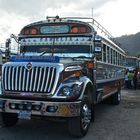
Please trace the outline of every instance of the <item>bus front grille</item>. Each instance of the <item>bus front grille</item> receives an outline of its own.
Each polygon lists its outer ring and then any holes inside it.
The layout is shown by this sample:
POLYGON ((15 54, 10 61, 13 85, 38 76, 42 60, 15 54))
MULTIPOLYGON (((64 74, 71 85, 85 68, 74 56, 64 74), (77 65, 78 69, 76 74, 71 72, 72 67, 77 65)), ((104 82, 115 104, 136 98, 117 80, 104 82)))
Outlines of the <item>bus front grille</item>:
POLYGON ((51 93, 54 85, 56 81, 56 68, 54 67, 49 67, 35 66, 30 70, 26 69, 26 67, 24 66, 7 66, 3 68, 3 87, 5 91, 19 92, 42 93, 51 93))

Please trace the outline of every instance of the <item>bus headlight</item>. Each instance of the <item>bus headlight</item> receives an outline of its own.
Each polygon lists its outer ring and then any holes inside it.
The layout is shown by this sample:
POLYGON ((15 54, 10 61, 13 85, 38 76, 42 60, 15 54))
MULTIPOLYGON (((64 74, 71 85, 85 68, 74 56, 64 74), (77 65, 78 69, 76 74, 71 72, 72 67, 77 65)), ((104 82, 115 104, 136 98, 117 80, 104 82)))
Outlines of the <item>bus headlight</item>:
POLYGON ((60 96, 62 96, 65 97, 63 96, 68 97, 75 96, 79 95, 83 86, 84 85, 80 82, 81 83, 76 83, 72 85, 65 85, 61 87, 57 95, 60 96))
POLYGON ((67 86, 65 87, 64 87, 61 89, 62 95, 67 96, 74 94, 73 93, 72 88, 67 86))

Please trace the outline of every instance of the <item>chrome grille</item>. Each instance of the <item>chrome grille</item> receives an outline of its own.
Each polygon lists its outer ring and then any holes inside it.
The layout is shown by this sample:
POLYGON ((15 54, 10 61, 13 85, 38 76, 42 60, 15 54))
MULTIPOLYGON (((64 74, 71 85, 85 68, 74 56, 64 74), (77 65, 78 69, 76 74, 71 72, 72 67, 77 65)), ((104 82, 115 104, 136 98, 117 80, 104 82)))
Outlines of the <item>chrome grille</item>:
POLYGON ((47 93, 51 93, 54 86, 57 80, 56 79, 56 67, 47 67, 35 66, 30 70, 28 70, 24 67, 26 66, 5 66, 3 69, 3 86, 5 91, 25 92, 30 92, 47 93))

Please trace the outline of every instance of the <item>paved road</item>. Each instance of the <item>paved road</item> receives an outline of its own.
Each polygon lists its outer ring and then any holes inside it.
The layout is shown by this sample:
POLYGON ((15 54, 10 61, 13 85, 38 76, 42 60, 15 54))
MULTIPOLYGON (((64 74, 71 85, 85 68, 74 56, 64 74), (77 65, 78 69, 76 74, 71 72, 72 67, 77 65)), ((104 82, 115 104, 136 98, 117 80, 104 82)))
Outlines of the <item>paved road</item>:
MULTIPOLYGON (((122 101, 120 105, 116 106, 109 105, 105 104, 100 104, 96 105, 95 109, 96 113, 95 116, 96 118, 94 123, 90 126, 88 134, 81 140, 140 140, 140 90, 135 91, 133 90, 123 90, 122 93, 122 101)), ((20 121, 16 126, 9 128, 0 128, 0 140, 75 140, 75 139, 68 135, 67 126, 64 122, 51 122, 42 120, 34 120, 30 121, 24 120, 25 121, 20 121)))

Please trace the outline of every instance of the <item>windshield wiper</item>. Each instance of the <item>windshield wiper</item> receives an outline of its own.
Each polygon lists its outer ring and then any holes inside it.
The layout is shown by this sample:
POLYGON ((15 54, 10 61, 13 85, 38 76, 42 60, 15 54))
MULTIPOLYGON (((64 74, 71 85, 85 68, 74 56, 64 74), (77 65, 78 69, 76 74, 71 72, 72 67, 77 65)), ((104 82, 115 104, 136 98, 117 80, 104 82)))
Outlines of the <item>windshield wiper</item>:
POLYGON ((48 52, 49 51, 45 51, 41 53, 40 56, 42 56, 48 52))

